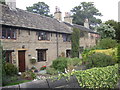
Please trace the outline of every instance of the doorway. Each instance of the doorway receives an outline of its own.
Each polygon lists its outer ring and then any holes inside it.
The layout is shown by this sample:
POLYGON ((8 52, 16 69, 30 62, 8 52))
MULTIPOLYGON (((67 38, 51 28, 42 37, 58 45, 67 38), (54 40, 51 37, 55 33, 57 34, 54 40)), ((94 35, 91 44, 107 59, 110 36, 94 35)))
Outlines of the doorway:
POLYGON ((25 70, 25 51, 18 51, 18 60, 19 68, 19 72, 24 72, 25 70))

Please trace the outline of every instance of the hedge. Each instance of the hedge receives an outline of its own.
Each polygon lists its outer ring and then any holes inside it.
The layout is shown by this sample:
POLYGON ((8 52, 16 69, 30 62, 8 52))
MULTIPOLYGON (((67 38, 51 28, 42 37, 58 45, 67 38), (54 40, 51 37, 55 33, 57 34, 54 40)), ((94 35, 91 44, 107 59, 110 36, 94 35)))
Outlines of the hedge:
POLYGON ((119 78, 118 73, 118 64, 113 65, 115 66, 111 66, 96 68, 89 69, 82 71, 75 71, 71 73, 68 73, 64 74, 64 73, 60 75, 59 75, 58 79, 65 77, 70 77, 72 75, 76 76, 77 79, 79 83, 80 87, 85 88, 116 88, 116 87, 118 80, 118 76, 119 78))

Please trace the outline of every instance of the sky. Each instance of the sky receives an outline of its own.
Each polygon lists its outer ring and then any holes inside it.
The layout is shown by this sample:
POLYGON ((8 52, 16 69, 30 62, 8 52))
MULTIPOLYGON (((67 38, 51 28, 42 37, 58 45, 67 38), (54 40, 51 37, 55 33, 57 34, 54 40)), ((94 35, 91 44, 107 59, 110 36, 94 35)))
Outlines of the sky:
POLYGON ((51 13, 54 14, 55 10, 56 5, 57 6, 59 7, 61 12, 62 12, 62 17, 64 17, 65 13, 66 12, 70 12, 70 10, 76 6, 77 6, 82 2, 94 2, 95 7, 101 12, 103 16, 101 17, 96 17, 99 18, 104 22, 108 20, 112 20, 110 19, 117 21, 118 21, 118 3, 120 0, 16 0, 16 7, 21 9, 26 10, 26 7, 31 6, 35 3, 40 2, 45 2, 49 7, 51 13))

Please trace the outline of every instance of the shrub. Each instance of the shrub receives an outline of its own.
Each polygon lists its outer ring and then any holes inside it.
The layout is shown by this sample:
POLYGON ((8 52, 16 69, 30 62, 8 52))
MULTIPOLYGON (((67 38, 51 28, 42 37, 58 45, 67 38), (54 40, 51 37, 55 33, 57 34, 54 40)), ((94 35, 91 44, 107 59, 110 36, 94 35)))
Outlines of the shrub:
POLYGON ((61 57, 53 61, 52 66, 53 68, 61 72, 64 72, 65 68, 69 70, 70 69, 74 69, 74 66, 81 65, 82 63, 82 61, 78 58, 63 58, 61 57))
POLYGON ((15 81, 16 81, 20 78, 19 77, 15 75, 13 76, 4 76, 6 77, 1 80, 3 81, 2 84, 3 86, 15 81))
POLYGON ((10 63, 5 63, 5 66, 4 67, 6 75, 14 75, 18 73, 17 67, 14 65, 10 63))
POLYGON ((67 63, 69 65, 78 66, 76 65, 81 65, 82 64, 82 60, 81 62, 80 58, 68 58, 67 63))
POLYGON ((116 66, 109 66, 102 68, 94 68, 83 71, 78 71, 77 73, 77 71, 72 75, 76 75, 76 76, 80 85, 81 86, 87 88, 116 88, 116 87, 118 80, 118 64, 114 65, 116 66))
POLYGON ((79 83, 80 87, 85 88, 90 88, 94 90, 94 89, 97 90, 94 88, 100 88, 100 90, 104 89, 102 88, 107 88, 104 90, 108 89, 107 90, 111 88, 114 89, 112 88, 116 88, 119 77, 118 74, 118 64, 115 64, 117 65, 104 67, 94 68, 82 71, 75 71, 71 73, 64 74, 60 74, 60 76, 58 76, 58 79, 60 79, 64 77, 76 76, 77 79, 79 83))
POLYGON ((46 69, 47 73, 47 74, 54 75, 58 74, 58 70, 56 70, 53 68, 50 67, 46 69))
POLYGON ((23 78, 28 80, 32 80, 36 78, 36 74, 30 71, 25 71, 27 72, 23 72, 21 76, 23 78))
POLYGON ((64 72, 65 68, 67 68, 67 58, 63 58, 62 57, 58 58, 52 62, 52 67, 61 72, 64 72))
POLYGON ((86 66, 87 68, 98 67, 104 67, 109 65, 113 65, 114 64, 114 60, 113 60, 112 56, 107 55, 102 53, 94 53, 90 55, 87 57, 86 63, 87 62, 86 66))
POLYGON ((107 55, 112 56, 115 62, 117 63, 118 62, 117 57, 117 48, 112 48, 110 49, 98 50, 94 50, 91 52, 99 53, 103 53, 107 55))
POLYGON ((36 60, 37 59, 34 58, 30 59, 30 63, 33 64, 37 63, 36 62, 36 60))
POLYGON ((120 65, 120 43, 117 48, 117 58, 120 65))
POLYGON ((117 46, 117 41, 110 38, 107 38, 103 39, 100 41, 98 46, 101 48, 106 49, 113 48, 117 46))
POLYGON ((117 50, 117 57, 119 65, 119 75, 120 73, 120 45, 119 43, 117 50))

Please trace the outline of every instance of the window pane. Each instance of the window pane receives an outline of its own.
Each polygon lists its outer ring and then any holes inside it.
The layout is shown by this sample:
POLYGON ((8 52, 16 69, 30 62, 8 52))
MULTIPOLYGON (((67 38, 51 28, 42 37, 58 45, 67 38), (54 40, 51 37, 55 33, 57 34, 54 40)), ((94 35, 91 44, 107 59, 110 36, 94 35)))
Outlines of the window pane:
POLYGON ((42 61, 46 61, 46 50, 38 50, 38 62, 42 61))
POLYGON ((5 59, 6 57, 6 62, 12 63, 12 52, 6 51, 5 54, 6 52, 5 59))
POLYGON ((39 40, 49 40, 49 33, 45 32, 39 32, 38 39, 39 40))
POLYGON ((61 35, 63 36, 63 42, 66 42, 66 35, 65 34, 61 35))
POLYGON ((10 39, 11 37, 11 30, 7 30, 7 38, 10 39))
POLYGON ((17 31, 13 30, 11 32, 11 38, 14 39, 16 38, 16 32, 17 31))
POLYGON ((2 29, 2 37, 3 39, 6 38, 6 33, 7 33, 5 29, 2 29))

